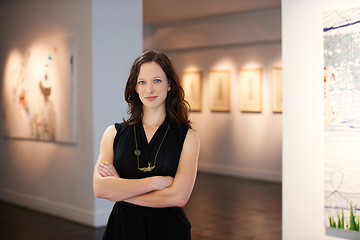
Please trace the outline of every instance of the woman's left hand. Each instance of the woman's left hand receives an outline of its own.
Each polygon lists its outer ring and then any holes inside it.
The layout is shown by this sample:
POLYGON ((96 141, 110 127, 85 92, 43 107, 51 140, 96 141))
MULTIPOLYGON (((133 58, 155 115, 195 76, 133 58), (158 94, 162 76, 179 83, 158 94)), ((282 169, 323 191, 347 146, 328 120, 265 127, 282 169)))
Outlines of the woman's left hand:
POLYGON ((105 161, 102 161, 98 166, 98 170, 99 174, 103 177, 120 177, 115 168, 113 165, 105 161))

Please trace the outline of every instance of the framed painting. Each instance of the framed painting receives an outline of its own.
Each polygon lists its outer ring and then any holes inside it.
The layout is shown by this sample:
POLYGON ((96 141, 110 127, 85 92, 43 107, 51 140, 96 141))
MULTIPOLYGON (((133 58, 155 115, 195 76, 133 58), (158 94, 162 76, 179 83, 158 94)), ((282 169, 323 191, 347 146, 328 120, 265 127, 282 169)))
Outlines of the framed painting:
POLYGON ((209 96, 210 100, 210 110, 213 111, 230 111, 230 71, 226 70, 211 70, 209 74, 209 88, 210 92, 209 96))
POLYGON ((5 61, 3 80, 2 104, 3 118, 2 132, 5 137, 53 142, 71 143, 75 143, 75 107, 74 84, 74 62, 75 44, 74 39, 70 38, 30 43, 11 47, 3 49, 0 61, 5 61))
POLYGON ((239 110, 242 112, 262 112, 262 69, 239 69, 239 79, 238 77, 239 84, 239 110))
POLYGON ((181 79, 183 90, 184 88, 185 95, 185 99, 190 105, 190 110, 193 111, 201 111, 202 109, 202 85, 201 81, 202 75, 201 71, 184 71, 182 74, 182 81, 181 79))
POLYGON ((316 80, 323 84, 324 122, 324 170, 322 174, 324 178, 324 221, 327 235, 350 239, 360 239, 360 231, 359 226, 360 220, 360 193, 359 189, 360 183, 360 89, 359 81, 360 71, 360 57, 359 53, 360 37, 360 24, 359 20, 360 8, 350 8, 323 12, 323 52, 324 56, 323 77, 316 80))
POLYGON ((271 71, 271 78, 272 86, 271 90, 272 94, 272 111, 275 113, 281 113, 282 111, 282 103, 283 99, 282 94, 282 68, 280 67, 273 67, 271 71))

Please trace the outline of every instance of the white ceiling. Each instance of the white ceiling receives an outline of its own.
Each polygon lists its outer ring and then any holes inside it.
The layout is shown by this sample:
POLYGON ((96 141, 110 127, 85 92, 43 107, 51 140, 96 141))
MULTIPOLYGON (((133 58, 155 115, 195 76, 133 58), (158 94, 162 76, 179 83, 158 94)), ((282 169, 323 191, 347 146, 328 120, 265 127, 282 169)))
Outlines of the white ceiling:
POLYGON ((143 0, 144 24, 155 24, 178 21, 214 16, 219 15, 250 11, 268 8, 279 7, 281 6, 281 0, 143 0))

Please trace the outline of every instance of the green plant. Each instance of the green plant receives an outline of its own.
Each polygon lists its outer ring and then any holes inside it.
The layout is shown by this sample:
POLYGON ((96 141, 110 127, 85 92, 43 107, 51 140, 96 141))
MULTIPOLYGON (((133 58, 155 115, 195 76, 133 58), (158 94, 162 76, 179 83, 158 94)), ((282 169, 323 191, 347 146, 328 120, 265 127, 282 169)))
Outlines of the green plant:
POLYGON ((342 212, 341 217, 339 213, 338 214, 337 219, 337 223, 332 215, 329 218, 330 227, 333 228, 343 229, 345 230, 358 231, 359 233, 360 219, 359 213, 356 217, 356 207, 355 205, 353 209, 352 202, 350 202, 350 222, 345 224, 344 212, 344 208, 342 208, 342 212))
POLYGON ((355 213, 356 205, 354 210, 353 211, 352 202, 350 202, 350 226, 349 230, 355 231, 359 231, 359 215, 357 219, 356 218, 356 211, 355 213))

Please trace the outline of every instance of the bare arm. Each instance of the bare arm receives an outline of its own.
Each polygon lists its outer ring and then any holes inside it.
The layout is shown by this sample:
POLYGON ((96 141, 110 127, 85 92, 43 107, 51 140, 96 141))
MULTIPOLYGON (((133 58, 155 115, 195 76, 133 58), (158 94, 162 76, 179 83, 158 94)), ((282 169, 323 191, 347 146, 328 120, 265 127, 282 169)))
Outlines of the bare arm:
POLYGON ((113 146, 114 138, 116 134, 116 130, 114 126, 110 126, 105 131, 102 138, 100 146, 100 151, 97 162, 95 166, 93 177, 93 185, 94 193, 97 198, 102 198, 114 201, 120 201, 139 195, 162 189, 171 185, 173 179, 170 177, 164 177, 158 176, 141 179, 125 179, 120 177, 112 166, 114 157, 113 146), (110 165, 113 168, 106 167, 110 165))
POLYGON ((190 129, 186 137, 181 155, 177 172, 173 182, 171 186, 167 188, 160 190, 136 196, 130 198, 125 200, 127 202, 143 206, 152 207, 167 207, 178 206, 183 207, 187 202, 190 196, 195 182, 197 171, 197 166, 200 146, 200 142, 198 134, 194 131, 190 129))

